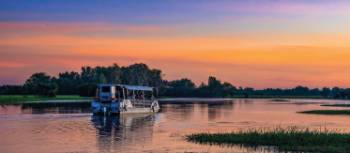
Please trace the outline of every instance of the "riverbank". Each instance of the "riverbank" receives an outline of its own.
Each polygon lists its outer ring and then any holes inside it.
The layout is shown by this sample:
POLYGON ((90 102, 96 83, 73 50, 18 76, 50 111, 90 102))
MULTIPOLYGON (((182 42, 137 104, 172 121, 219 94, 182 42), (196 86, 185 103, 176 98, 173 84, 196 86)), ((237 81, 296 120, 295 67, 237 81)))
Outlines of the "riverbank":
MULTIPOLYGON (((15 96, 10 95, 12 96, 0 96, 0 104, 7 105, 15 105, 22 104, 26 106, 76 106, 89 104, 90 105, 92 98, 90 97, 82 97, 75 95, 66 96, 64 95, 60 95, 52 98, 48 97, 32 96, 34 95, 27 96, 13 95, 15 96)), ((234 100, 231 98, 160 98, 158 100, 160 104, 175 104, 196 103, 217 103, 228 102, 234 100)))
POLYGON ((0 104, 6 105, 7 104, 17 104, 34 103, 38 103, 47 102, 51 103, 62 102, 73 102, 88 101, 92 98, 85 97, 81 97, 77 95, 58 95, 55 97, 48 97, 33 95, 0 95, 0 104))
MULTIPOLYGON (((0 105, 16 104, 33 103, 56 103, 69 102, 73 103, 74 102, 90 101, 93 99, 90 97, 81 97, 78 95, 58 95, 55 97, 48 97, 33 95, 0 95, 0 105)), ((255 96, 245 97, 238 95, 237 96, 228 98, 205 98, 199 97, 175 98, 165 97, 159 98, 159 102, 164 104, 167 103, 178 103, 180 104, 190 102, 203 103, 220 102, 224 102, 231 101, 234 99, 271 99, 271 101, 280 102, 289 102, 291 98, 292 99, 325 99, 321 97, 309 96, 255 96)))
POLYGON ((250 130, 241 132, 225 133, 217 133, 213 134, 209 133, 203 133, 188 135, 186 138, 188 141, 197 143, 206 144, 231 145, 241 145, 254 148, 261 146, 270 146, 273 148, 283 152, 310 152, 333 153, 346 153, 350 148, 350 144, 348 143, 350 140, 350 134, 337 133, 333 131, 323 130, 316 130, 302 129, 290 128, 284 129, 278 128, 271 131, 268 131, 261 129, 250 130))
MULTIPOLYGON (((35 105, 39 104, 56 105, 54 104, 61 105, 59 104, 66 105, 69 103, 73 105, 75 104, 73 103, 90 103, 92 99, 92 97, 81 97, 78 95, 58 95, 55 97, 47 97, 32 95, 0 95, 0 105, 8 105, 31 104, 35 105)), ((273 97, 247 98, 238 97, 226 98, 203 98, 199 97, 175 98, 164 97, 162 98, 158 98, 159 103, 162 104, 175 104, 198 103, 212 103, 229 102, 236 99, 244 99, 248 100, 255 99, 265 99, 269 100, 273 102, 289 102, 293 99, 312 99, 315 97, 301 97, 297 96, 293 98, 279 97, 280 98, 273 97)), ((320 99, 321 101, 321 98, 317 98, 315 99, 320 99)), ((323 99, 326 100, 328 99, 323 99)))

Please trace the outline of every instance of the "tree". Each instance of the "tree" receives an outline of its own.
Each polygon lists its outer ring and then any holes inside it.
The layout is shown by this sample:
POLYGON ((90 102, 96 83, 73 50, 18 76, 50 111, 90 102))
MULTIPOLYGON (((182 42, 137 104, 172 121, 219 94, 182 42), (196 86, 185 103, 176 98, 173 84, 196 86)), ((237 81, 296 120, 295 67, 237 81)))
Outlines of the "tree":
POLYGON ((84 83, 78 86, 78 93, 80 96, 87 97, 92 97, 96 95, 97 84, 93 83, 84 83))
POLYGON ((309 89, 308 87, 298 86, 293 89, 292 90, 294 95, 305 96, 303 95, 308 95, 309 89))
POLYGON ((25 92, 23 90, 23 86, 21 85, 2 85, 4 86, 0 86, 0 95, 13 95, 24 94, 25 92))
POLYGON ((94 73, 94 69, 88 66, 85 66, 81 68, 81 80, 84 82, 95 82, 94 73))
POLYGON ((237 88, 235 87, 231 84, 227 82, 221 83, 221 81, 212 76, 211 75, 208 79, 208 84, 206 85, 203 83, 201 84, 197 90, 197 92, 198 96, 203 97, 231 97, 237 92, 237 88))
POLYGON ((56 78, 53 78, 45 73, 41 72, 40 73, 36 73, 34 74, 25 82, 24 87, 28 93, 40 95, 44 96, 48 96, 52 97, 56 95, 58 88, 58 87, 54 80, 56 78))
POLYGON ((206 84, 202 83, 197 87, 191 80, 186 78, 178 80, 169 81, 163 79, 162 71, 157 69, 152 69, 145 64, 141 63, 137 63, 129 66, 120 67, 116 64, 109 66, 97 66, 95 67, 85 66, 81 68, 81 73, 75 72, 68 72, 59 73, 57 79, 42 72, 33 74, 25 83, 24 86, 10 86, 8 85, 0 86, 0 94, 30 94, 47 95, 54 96, 57 92, 57 88, 59 94, 78 94, 84 96, 94 96, 96 90, 97 84, 102 83, 123 84, 152 86, 157 88, 157 93, 163 96, 186 97, 225 97, 242 96, 246 97, 255 96, 263 96, 267 97, 272 96, 321 96, 326 98, 345 99, 350 99, 350 89, 334 87, 333 89, 327 88, 320 89, 316 88, 312 89, 304 86, 298 86, 294 88, 287 89, 275 88, 270 88, 258 90, 251 88, 245 88, 241 87, 237 88, 228 82, 222 82, 218 79, 216 77, 210 76, 206 84))
POLYGON ((225 82, 222 84, 223 92, 223 97, 233 97, 235 94, 237 90, 237 88, 231 84, 227 82, 225 82))
POLYGON ((145 64, 141 64, 134 64, 127 67, 123 67, 121 68, 122 72, 122 82, 123 84, 138 85, 161 87, 163 81, 161 71, 156 69, 151 69, 145 64))
POLYGON ((78 94, 78 87, 81 82, 81 78, 79 73, 77 72, 72 72, 74 71, 70 72, 59 73, 58 78, 56 81, 56 82, 59 87, 58 93, 61 94, 70 95, 74 94, 78 94))
POLYGON ((113 64, 112 66, 107 67, 107 70, 105 74, 107 84, 108 83, 118 84, 121 83, 122 79, 121 81, 121 69, 117 64, 113 64))
POLYGON ((208 87, 207 87, 209 94, 210 92, 209 97, 223 97, 223 87, 220 80, 217 80, 215 77, 211 76, 208 79, 208 87))
POLYGON ((185 78, 183 79, 171 81, 166 84, 168 85, 167 88, 166 93, 168 96, 181 97, 190 97, 194 95, 194 92, 196 88, 195 84, 190 80, 185 78))
POLYGON ((323 97, 329 97, 331 93, 331 89, 330 88, 326 88, 326 87, 322 89, 321 94, 323 97))
POLYGON ((100 66, 98 66, 92 69, 92 76, 95 77, 91 80, 93 80, 97 83, 108 83, 117 84, 121 83, 121 71, 120 67, 116 64, 112 64, 114 65, 106 67, 100 66))
POLYGON ((107 81, 105 75, 102 73, 98 74, 98 77, 96 82, 99 84, 103 84, 107 83, 107 81))

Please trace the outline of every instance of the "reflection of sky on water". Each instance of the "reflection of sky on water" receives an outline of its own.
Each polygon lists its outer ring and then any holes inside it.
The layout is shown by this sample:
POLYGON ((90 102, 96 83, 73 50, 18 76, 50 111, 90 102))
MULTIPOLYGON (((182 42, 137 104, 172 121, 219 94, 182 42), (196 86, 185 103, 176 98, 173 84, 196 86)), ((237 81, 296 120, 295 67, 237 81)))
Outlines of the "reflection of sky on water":
MULTIPOLYGON (((176 104, 165 104, 161 105, 162 109, 160 113, 152 115, 147 114, 139 115, 123 115, 119 117, 108 117, 94 116, 89 113, 89 107, 52 107, 46 108, 36 107, 4 106, 0 107, 0 152, 19 152, 36 153, 59 152, 90 152, 94 153, 101 152, 121 152, 125 153, 142 152, 241 152, 269 152, 262 148, 248 148, 239 146, 213 146, 191 143, 184 141, 184 136, 188 134, 202 132, 228 132, 238 130, 246 130, 252 128, 271 128, 279 126, 283 127, 292 126, 315 128, 324 127, 331 129, 339 129, 343 132, 350 132, 349 116, 306 115, 295 113, 299 111, 315 109, 331 109, 328 107, 321 107, 319 103, 345 103, 348 101, 316 100, 292 100, 289 102, 275 102, 264 99, 255 99, 245 100, 238 99, 222 103, 214 102, 206 103, 176 104)), ((344 108, 330 108, 333 109, 346 109, 344 108)))

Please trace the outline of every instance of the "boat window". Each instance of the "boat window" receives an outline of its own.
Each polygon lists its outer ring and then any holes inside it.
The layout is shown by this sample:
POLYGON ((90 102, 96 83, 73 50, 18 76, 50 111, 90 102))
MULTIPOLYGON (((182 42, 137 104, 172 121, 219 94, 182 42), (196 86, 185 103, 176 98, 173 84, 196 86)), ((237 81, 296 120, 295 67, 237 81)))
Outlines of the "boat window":
POLYGON ((118 100, 123 98, 123 89, 121 87, 117 86, 116 85, 116 89, 115 96, 118 100))
POLYGON ((106 93, 111 91, 111 90, 110 86, 103 86, 101 90, 102 92, 106 92, 106 93))

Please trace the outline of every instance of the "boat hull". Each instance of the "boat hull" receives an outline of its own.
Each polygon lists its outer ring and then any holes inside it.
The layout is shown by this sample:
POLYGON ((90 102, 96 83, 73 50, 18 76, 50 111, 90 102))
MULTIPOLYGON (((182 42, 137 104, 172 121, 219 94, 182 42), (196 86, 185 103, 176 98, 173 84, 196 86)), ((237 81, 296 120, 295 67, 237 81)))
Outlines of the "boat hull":
POLYGON ((105 115, 118 114, 125 114, 144 113, 156 113, 160 111, 159 105, 157 101, 153 102, 155 103, 149 107, 135 107, 128 105, 127 106, 124 102, 120 102, 114 101, 107 103, 103 103, 98 101, 94 101, 91 103, 91 107, 93 114, 101 114, 105 115))

